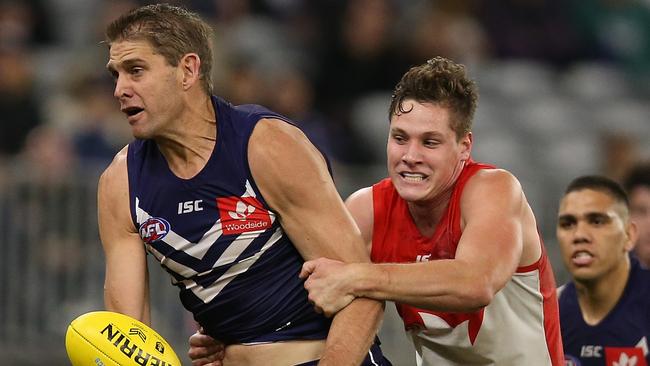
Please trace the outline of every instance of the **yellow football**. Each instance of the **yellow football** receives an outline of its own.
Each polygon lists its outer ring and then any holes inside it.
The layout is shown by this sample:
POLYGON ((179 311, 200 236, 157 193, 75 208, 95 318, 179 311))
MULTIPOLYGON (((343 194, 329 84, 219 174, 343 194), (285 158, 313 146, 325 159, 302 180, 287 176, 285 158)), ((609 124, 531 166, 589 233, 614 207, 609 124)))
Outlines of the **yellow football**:
POLYGON ((167 341, 161 337, 158 333, 143 323, 123 314, 106 311, 96 311, 84 314, 78 317, 71 322, 67 330, 65 343, 68 356, 73 366, 181 366, 181 362, 167 341))

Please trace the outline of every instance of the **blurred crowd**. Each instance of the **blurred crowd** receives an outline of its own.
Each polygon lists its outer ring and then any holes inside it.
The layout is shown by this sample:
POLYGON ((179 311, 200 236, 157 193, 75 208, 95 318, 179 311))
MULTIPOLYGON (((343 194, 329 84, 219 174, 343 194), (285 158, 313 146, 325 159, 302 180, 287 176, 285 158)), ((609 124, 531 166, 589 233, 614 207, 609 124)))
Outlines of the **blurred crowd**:
MULTIPOLYGON (((370 95, 389 92, 407 68, 435 55, 443 55, 468 65, 471 74, 474 67, 494 61, 531 60, 546 65, 555 73, 561 73, 578 62, 592 61, 614 66, 625 73, 636 94, 650 95, 650 3, 646 0, 507 0, 496 2, 484 0, 313 0, 189 0, 174 2, 198 12, 213 25, 216 62, 214 77, 216 93, 235 103, 259 103, 293 118, 318 145, 340 164, 371 164, 384 159, 364 141, 371 132, 354 125, 354 115, 358 101, 370 95)), ((150 2, 129 0, 0 0, 0 167, 10 170, 14 162, 29 163, 30 172, 49 180, 69 174, 76 169, 101 169, 131 137, 112 95, 113 82, 104 70, 107 53, 102 43, 104 25, 126 9, 150 2)), ((614 152, 630 146, 613 138, 608 144, 621 144, 614 152)))

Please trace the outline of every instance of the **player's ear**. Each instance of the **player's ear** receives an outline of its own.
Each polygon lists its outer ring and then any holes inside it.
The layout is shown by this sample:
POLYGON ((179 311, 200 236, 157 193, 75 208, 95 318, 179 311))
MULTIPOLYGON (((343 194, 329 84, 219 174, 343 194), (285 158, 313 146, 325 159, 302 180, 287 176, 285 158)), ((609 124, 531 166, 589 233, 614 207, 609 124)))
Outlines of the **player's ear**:
POLYGON ((467 160, 470 158, 472 146, 473 146, 473 136, 472 132, 467 132, 464 136, 460 138, 459 143, 461 147, 461 159, 463 160, 467 160))
POLYGON ((636 223, 628 220, 628 222, 626 226, 626 242, 624 247, 626 251, 630 251, 633 250, 638 238, 638 228, 636 224, 636 223))
POLYGON ((188 90, 192 86, 198 82, 200 78, 200 69, 201 61, 199 56, 195 53, 188 53, 183 56, 179 62, 179 66, 182 72, 182 85, 184 90, 188 90))

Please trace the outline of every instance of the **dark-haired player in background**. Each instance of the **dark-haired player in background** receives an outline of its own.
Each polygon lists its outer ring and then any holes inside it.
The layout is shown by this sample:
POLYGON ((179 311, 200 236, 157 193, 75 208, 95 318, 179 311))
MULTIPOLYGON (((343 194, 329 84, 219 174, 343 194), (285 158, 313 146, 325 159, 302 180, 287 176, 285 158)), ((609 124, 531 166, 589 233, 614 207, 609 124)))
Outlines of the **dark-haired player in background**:
POLYGON ((640 268, 639 262, 629 256, 637 237, 637 228, 630 218, 628 198, 620 185, 608 178, 597 176, 585 176, 574 179, 568 186, 558 208, 557 235, 564 263, 572 277, 572 281, 559 289, 560 321, 567 366, 646 366, 650 364, 650 355, 648 351, 648 341, 650 337, 650 271, 640 268))

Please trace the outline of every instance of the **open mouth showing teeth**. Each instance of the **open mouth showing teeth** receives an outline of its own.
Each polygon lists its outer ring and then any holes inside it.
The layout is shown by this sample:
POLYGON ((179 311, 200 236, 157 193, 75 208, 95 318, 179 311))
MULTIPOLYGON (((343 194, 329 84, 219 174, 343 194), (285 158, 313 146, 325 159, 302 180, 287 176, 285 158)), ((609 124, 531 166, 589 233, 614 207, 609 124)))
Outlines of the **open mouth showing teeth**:
POLYGON ((417 173, 400 173, 400 174, 405 180, 413 182, 419 182, 425 179, 427 176, 417 173))
POLYGON ((123 110, 123 111, 128 117, 133 116, 143 111, 143 108, 135 107, 130 107, 123 110))
POLYGON ((584 252, 578 252, 573 255, 573 258, 591 258, 593 257, 590 253, 584 252))
POLYGON ((584 251, 580 251, 575 253, 572 257, 572 261, 575 265, 580 266, 589 265, 593 260, 593 255, 590 253, 584 251))

